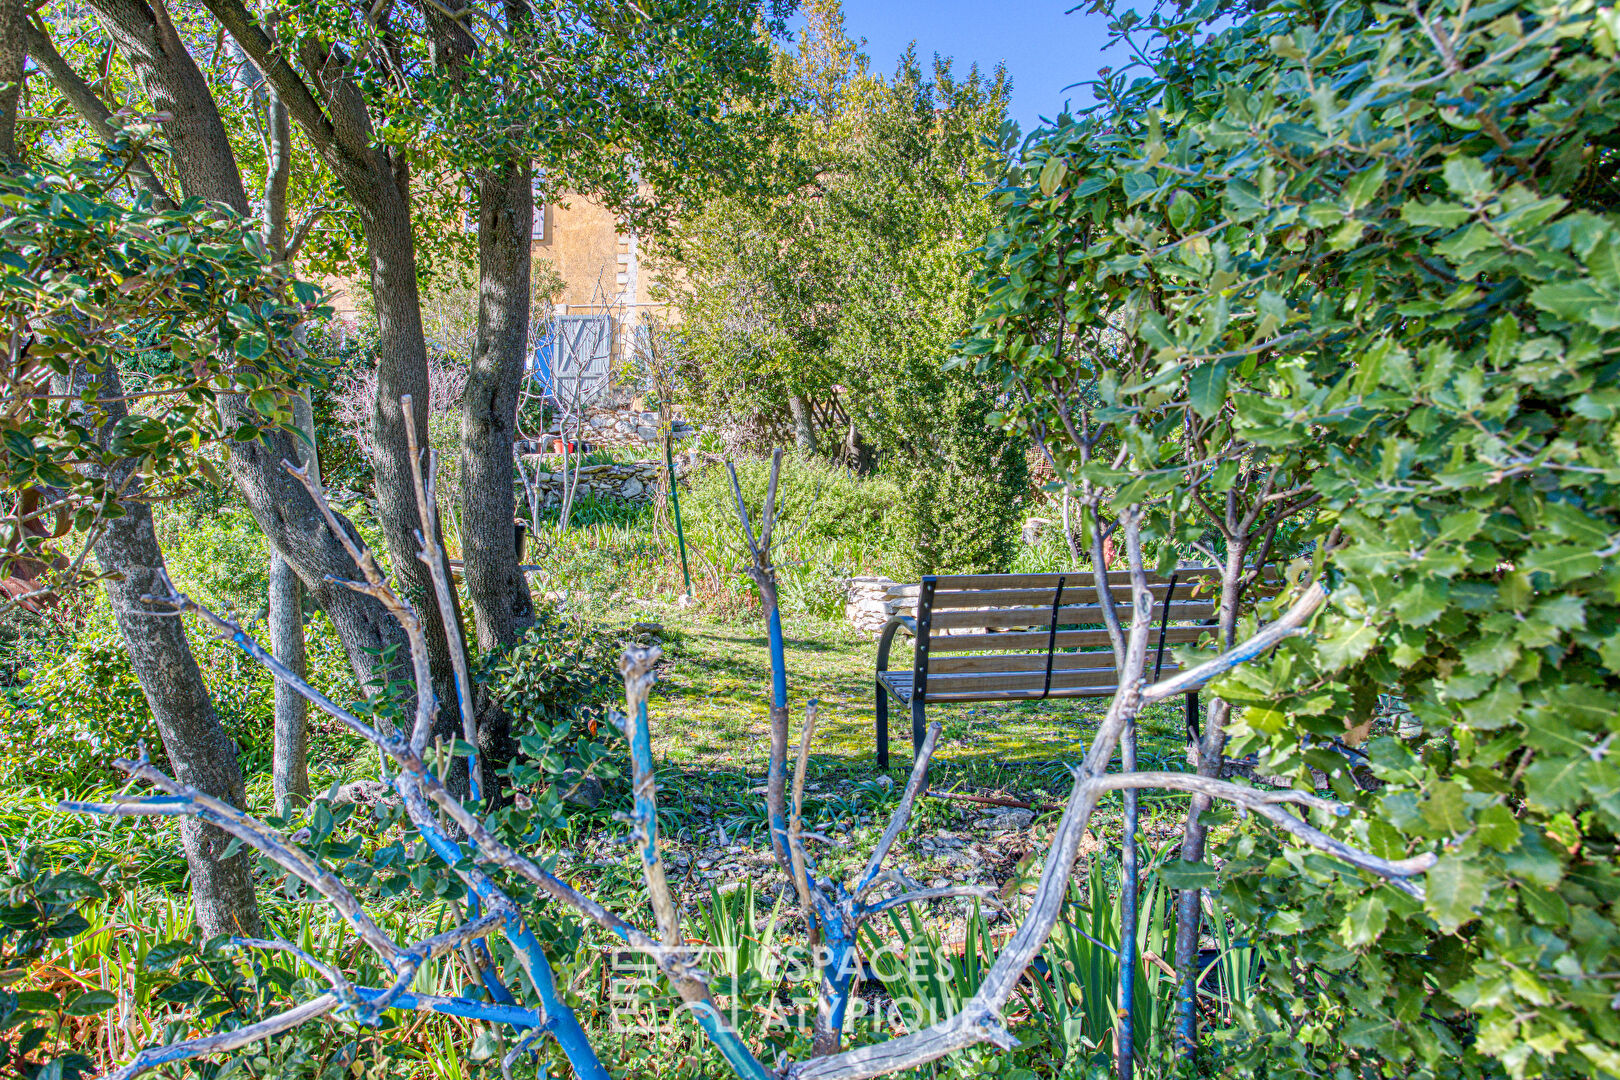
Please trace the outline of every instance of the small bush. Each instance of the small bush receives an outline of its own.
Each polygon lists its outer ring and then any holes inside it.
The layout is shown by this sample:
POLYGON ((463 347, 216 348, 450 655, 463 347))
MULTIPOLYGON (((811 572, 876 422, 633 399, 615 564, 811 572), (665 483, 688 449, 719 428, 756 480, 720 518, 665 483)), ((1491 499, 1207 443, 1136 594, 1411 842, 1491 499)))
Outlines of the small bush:
POLYGON ((624 693, 618 663, 624 647, 636 639, 628 630, 600 627, 543 609, 535 625, 528 629, 519 645, 487 656, 478 675, 494 702, 513 716, 513 733, 520 751, 506 772, 517 789, 540 789, 540 800, 529 807, 537 827, 562 826, 566 821, 561 801, 593 781, 614 780, 620 775, 619 752, 608 747, 612 725, 605 722, 609 705, 624 693))
POLYGON ((938 424, 931 444, 908 456, 897 456, 884 466, 904 496, 898 507, 900 549, 909 554, 902 577, 912 580, 934 573, 996 573, 1009 571, 1017 552, 1030 475, 1021 439, 1011 438, 987 420, 995 404, 992 395, 982 387, 950 380, 936 402, 938 424))
POLYGON ((542 609, 534 626, 527 630, 518 646, 488 655, 480 675, 493 699, 522 726, 546 727, 560 722, 570 724, 579 732, 593 737, 607 705, 622 688, 617 664, 627 632, 600 632, 582 622, 542 609))

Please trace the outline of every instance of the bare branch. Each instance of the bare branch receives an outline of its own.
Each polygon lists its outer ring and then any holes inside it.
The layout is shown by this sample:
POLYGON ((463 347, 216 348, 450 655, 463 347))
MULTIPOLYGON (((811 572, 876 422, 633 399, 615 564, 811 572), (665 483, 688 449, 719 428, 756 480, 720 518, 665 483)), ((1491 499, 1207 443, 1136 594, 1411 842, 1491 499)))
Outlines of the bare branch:
POLYGON ((252 1025, 221 1033, 164 1046, 144 1048, 127 1064, 106 1074, 101 1080, 130 1080, 150 1070, 163 1065, 241 1048, 299 1026, 308 1021, 330 1012, 342 1003, 335 993, 326 993, 293 1008, 252 1025))
MULTIPOLYGON (((452 662, 464 740, 471 746, 476 746, 477 738, 471 680, 461 628, 462 624, 448 577, 447 560, 443 547, 434 487, 436 464, 434 452, 429 450, 430 463, 426 480, 423 475, 410 395, 402 395, 400 401, 405 424, 411 471, 421 526, 416 535, 420 546, 418 558, 429 571, 452 662)), ((417 728, 413 732, 413 744, 420 752, 428 733, 421 728, 423 715, 431 724, 432 716, 421 708, 419 695, 417 728)), ((469 758, 469 787, 474 799, 479 798, 478 759, 474 752, 469 758)))
POLYGON ((998 887, 994 885, 951 885, 910 891, 866 905, 862 911, 862 920, 889 909, 930 900, 959 897, 980 899, 1001 906, 998 887))
POLYGON ((1217 657, 1141 689, 1142 704, 1150 704, 1196 690, 1212 679, 1256 657, 1285 639, 1300 633, 1303 625, 1325 601, 1328 589, 1319 582, 1313 582, 1285 614, 1245 641, 1217 657))
POLYGON ((788 829, 788 842, 793 882, 806 922, 809 946, 813 949, 820 943, 821 928, 817 919, 807 867, 809 861, 803 845, 803 826, 802 817, 803 793, 807 770, 809 750, 817 720, 817 703, 813 698, 807 705, 805 717, 793 779, 788 829))
POLYGON ((892 846, 909 821, 916 800, 926 787, 929 764, 942 730, 942 723, 935 721, 929 725, 923 742, 917 753, 912 772, 899 804, 851 893, 857 900, 877 883, 882 864, 892 846))

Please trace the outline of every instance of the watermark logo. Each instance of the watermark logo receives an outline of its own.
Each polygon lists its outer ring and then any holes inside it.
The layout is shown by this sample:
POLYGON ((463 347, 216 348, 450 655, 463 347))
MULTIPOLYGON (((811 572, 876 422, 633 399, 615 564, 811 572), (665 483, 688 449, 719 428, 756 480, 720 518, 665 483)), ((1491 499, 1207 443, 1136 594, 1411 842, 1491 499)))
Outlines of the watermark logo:
MULTIPOLYGON (((851 987, 843 1029, 880 1028, 891 1031, 913 1031, 944 1020, 956 1009, 944 1000, 943 988, 959 982, 961 962, 945 949, 893 942, 861 955, 852 949, 792 947, 783 948, 692 946, 686 951, 708 976, 720 1016, 733 1028, 811 1032, 816 1013, 832 995, 821 994, 822 977, 851 987)), ((606 996, 613 1030, 625 1034, 667 1035, 684 1023, 701 1021, 706 1008, 679 1000, 650 957, 635 951, 615 951, 608 959, 606 996)))

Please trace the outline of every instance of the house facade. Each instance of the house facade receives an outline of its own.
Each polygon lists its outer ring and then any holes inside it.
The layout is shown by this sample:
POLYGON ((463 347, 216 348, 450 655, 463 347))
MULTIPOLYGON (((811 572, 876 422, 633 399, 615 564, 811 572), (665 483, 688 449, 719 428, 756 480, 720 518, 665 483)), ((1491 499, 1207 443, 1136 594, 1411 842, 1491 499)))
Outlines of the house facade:
MULTIPOLYGON (((662 315, 665 306, 652 302, 652 277, 642 268, 642 255, 636 234, 624 229, 613 211, 584 196, 570 196, 554 203, 537 205, 531 237, 532 256, 548 261, 565 282, 551 313, 556 316, 612 315, 615 319, 614 337, 628 337, 628 331, 640 324, 643 311, 662 315)), ((359 321, 360 297, 367 286, 363 279, 330 278, 322 282, 337 318, 354 327, 359 321)), ((477 228, 475 215, 467 222, 469 228, 477 228)))

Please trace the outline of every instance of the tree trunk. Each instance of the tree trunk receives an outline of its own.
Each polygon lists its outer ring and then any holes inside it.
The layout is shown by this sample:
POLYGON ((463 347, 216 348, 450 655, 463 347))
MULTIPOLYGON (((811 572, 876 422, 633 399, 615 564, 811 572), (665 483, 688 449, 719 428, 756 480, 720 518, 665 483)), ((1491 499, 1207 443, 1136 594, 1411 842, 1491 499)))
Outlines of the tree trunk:
MULTIPOLYGON (((307 730, 308 700, 278 679, 275 684, 272 777, 274 799, 278 814, 285 816, 308 802, 311 794, 307 768, 307 730)), ((279 554, 272 554, 269 581, 268 616, 272 655, 301 678, 307 677, 302 584, 292 567, 279 554)), ((315 452, 313 418, 308 399, 301 396, 294 403, 295 418, 311 444, 301 448, 300 464, 319 478, 319 463, 315 452)))
MULTIPOLYGON (((1175 963, 1179 984, 1177 1040, 1181 1054, 1190 1055, 1196 1048, 1196 1004, 1201 918, 1201 890, 1191 889, 1178 893, 1175 963)), ((1246 537, 1227 535, 1227 560, 1223 571, 1218 617, 1218 647, 1228 649, 1234 646, 1240 597, 1238 585, 1248 548, 1246 537)), ((1217 697, 1209 701, 1198 752, 1197 776, 1220 779, 1226 741, 1226 728, 1231 706, 1217 697)), ((1189 862, 1201 861, 1205 852, 1208 828, 1200 818, 1213 806, 1210 796, 1194 793, 1190 800, 1181 849, 1182 860, 1189 862)))
MULTIPOLYGON (((372 142, 370 116, 349 71, 312 38, 300 41, 295 55, 317 81, 318 100, 246 7, 231 0, 203 0, 257 66, 333 172, 358 210, 367 245, 379 332, 378 396, 372 416, 379 515, 395 584, 417 609, 429 650, 439 711, 434 733, 454 739, 461 728, 444 627, 432 598, 430 577, 416 558, 414 533, 419 525, 399 397, 407 393, 413 397, 419 443, 427 446, 427 369, 410 218, 408 165, 372 142)), ((298 460, 290 435, 281 433, 262 442, 233 444, 229 463, 263 531, 331 615, 362 685, 375 682, 375 660, 365 651, 404 641, 402 633, 376 602, 344 588, 325 586, 324 577, 357 578, 357 568, 327 530, 313 502, 281 468, 281 460, 298 460)), ((161 7, 154 9, 143 0, 93 0, 155 106, 174 115, 165 125, 185 193, 222 201, 245 216, 249 208, 237 165, 210 90, 161 7)), ((445 778, 455 791, 467 791, 464 765, 445 778)), ((222 413, 243 409, 242 401, 221 401, 222 413)))
MULTIPOLYGON (((245 791, 234 748, 219 722, 179 616, 150 612, 141 597, 161 593, 165 564, 155 534, 150 506, 130 499, 140 493, 134 484, 122 504, 125 514, 108 522, 93 548, 102 573, 119 575, 105 586, 133 668, 153 715, 175 780, 236 806, 245 806, 245 791)), ((222 934, 257 936, 261 927, 247 853, 221 858, 231 838, 224 831, 188 816, 181 821, 182 843, 188 864, 197 922, 207 936, 222 934)), ((97 435, 103 448, 110 446, 112 427, 127 413, 122 403, 107 400, 123 395, 116 369, 109 365, 98 388, 109 420, 97 435)), ((135 465, 125 458, 104 475, 115 489, 126 480, 135 465)), ((82 392, 89 380, 81 367, 74 381, 74 391, 82 392)), ((57 392, 66 392, 67 379, 57 378, 57 392)))
POLYGON ((227 133, 205 77, 191 57, 162 4, 150 5, 144 0, 90 0, 104 26, 139 79, 154 111, 170 115, 161 127, 170 145, 172 161, 184 194, 221 202, 245 217, 251 210, 227 133))
MULTIPOLYGON (((421 525, 414 488, 401 396, 410 395, 417 446, 429 446, 427 355, 422 324, 408 201, 409 173, 404 163, 397 163, 374 204, 360 207, 370 260, 370 282, 378 320, 380 357, 371 425, 375 454, 372 462, 382 528, 395 587, 410 600, 420 619, 430 659, 438 711, 432 734, 449 742, 463 735, 446 632, 461 633, 459 626, 446 628, 440 617, 427 567, 418 559, 416 534, 421 525)), ((445 783, 459 796, 468 790, 465 759, 457 758, 445 783)), ((388 163, 381 151, 373 151, 383 168, 388 163)), ((505 529, 510 543, 511 525, 505 529)))
MULTIPOLYGON (((101 140, 108 143, 113 141, 115 134, 112 124, 112 112, 97 96, 93 88, 62 57, 46 34, 33 22, 25 22, 26 51, 46 73, 63 97, 81 116, 101 140)), ((172 209, 174 203, 152 170, 144 154, 136 153, 130 161, 130 173, 135 182, 150 194, 154 207, 160 210, 172 209)))
POLYGON ((532 621, 534 608, 526 579, 519 568, 513 533, 515 514, 513 449, 519 391, 527 359, 531 267, 530 244, 533 203, 529 162, 512 160, 479 176, 479 234, 480 278, 478 329, 463 404, 461 437, 462 525, 465 577, 480 649, 515 644, 523 626, 532 621))
POLYGON ((20 163, 21 159, 16 139, 16 129, 24 71, 26 14, 22 0, 0 0, 0 164, 20 163))
POLYGON ((801 455, 814 455, 817 451, 817 442, 813 416, 809 403, 802 395, 792 393, 789 397, 789 406, 793 421, 796 447, 801 455))
MULTIPOLYGON (((480 281, 478 329, 463 404, 460 457, 462 481, 461 503, 464 573, 481 651, 516 644, 524 627, 533 623, 534 608, 526 577, 519 568, 515 541, 514 448, 519 391, 527 364, 530 302, 533 195, 529 161, 514 158, 478 176, 480 281)), ((484 696, 479 703, 477 728, 482 790, 493 796, 501 790, 499 770, 515 753, 510 714, 484 696)))
MULTIPOLYGON (((404 633, 379 602, 328 580, 359 580, 361 572, 337 538, 329 533, 318 507, 303 487, 283 470, 282 461, 299 461, 298 444, 288 432, 274 432, 257 441, 230 443, 228 465, 257 523, 275 550, 296 572, 315 602, 331 616, 357 680, 364 687, 378 686, 409 669, 401 659, 391 674, 380 670, 377 654, 390 645, 405 645, 404 633)), ((165 125, 185 195, 223 203, 246 216, 249 206, 241 176, 207 82, 166 19, 143 0, 95 0, 97 13, 140 80, 154 108, 174 115, 165 125)), ((243 397, 221 397, 218 406, 227 424, 249 412, 243 397)), ((340 518, 341 525, 357 540, 353 525, 340 518)), ((74 100, 81 112, 97 103, 74 100)))

